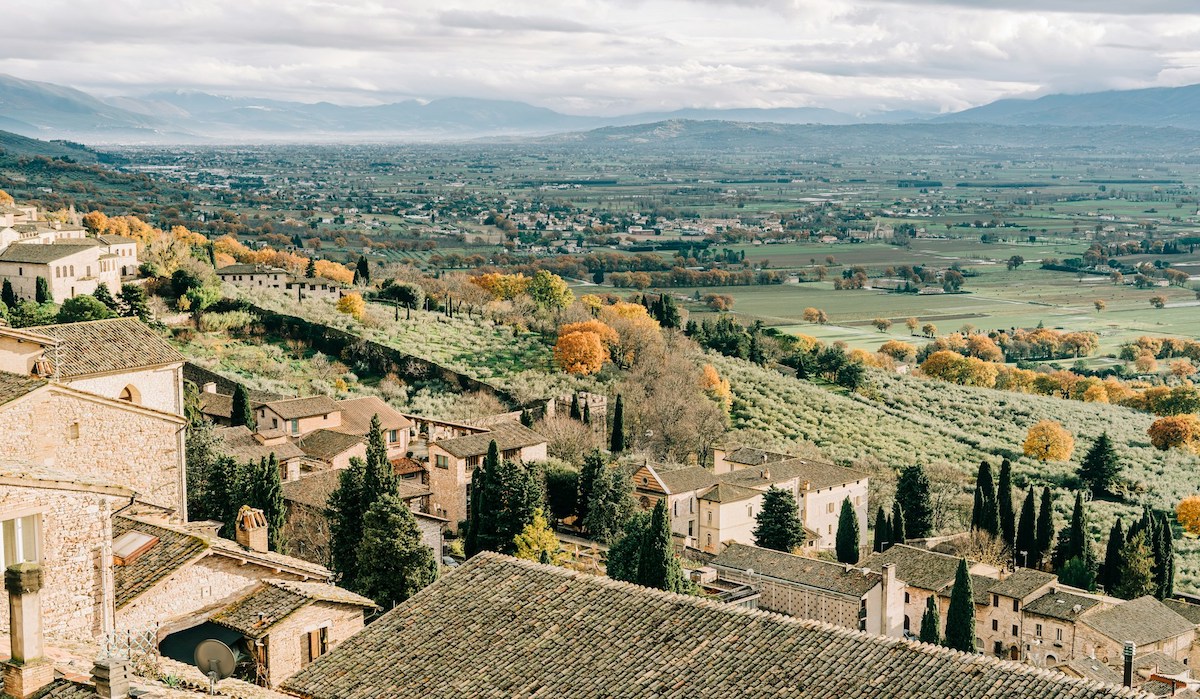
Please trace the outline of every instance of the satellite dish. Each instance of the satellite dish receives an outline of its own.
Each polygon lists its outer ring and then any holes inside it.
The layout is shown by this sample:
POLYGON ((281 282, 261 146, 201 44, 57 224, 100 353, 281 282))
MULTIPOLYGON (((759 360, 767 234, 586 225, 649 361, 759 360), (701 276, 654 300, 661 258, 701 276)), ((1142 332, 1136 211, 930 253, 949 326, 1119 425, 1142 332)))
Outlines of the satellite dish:
POLYGON ((206 674, 210 681, 210 695, 214 692, 216 682, 231 676, 235 669, 236 661, 233 651, 224 643, 215 639, 207 639, 198 644, 194 653, 194 663, 200 671, 206 674))

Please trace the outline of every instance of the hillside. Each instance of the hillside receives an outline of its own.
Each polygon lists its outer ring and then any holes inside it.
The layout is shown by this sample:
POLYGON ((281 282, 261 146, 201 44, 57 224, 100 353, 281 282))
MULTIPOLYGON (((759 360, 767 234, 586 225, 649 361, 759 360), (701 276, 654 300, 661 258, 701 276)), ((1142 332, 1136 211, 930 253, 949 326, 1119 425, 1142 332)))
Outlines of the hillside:
POLYGON ((1010 125, 1089 126, 1108 125, 1125 125, 1151 127, 1171 127, 1193 130, 1200 130, 1200 84, 1181 87, 1115 91, 1071 95, 1065 94, 1048 95, 1037 99, 1004 99, 986 105, 939 117, 935 121, 942 123, 984 123, 1010 125))
POLYGON ((29 137, 84 138, 91 140, 156 140, 166 126, 161 120, 144 114, 137 114, 106 103, 87 93, 67 87, 50 83, 24 80, 0 73, 0 127, 29 137))
POLYGON ((30 138, 6 131, 0 131, 0 157, 33 157, 66 158, 79 163, 96 163, 99 159, 96 152, 78 144, 56 141, 44 141, 30 138))

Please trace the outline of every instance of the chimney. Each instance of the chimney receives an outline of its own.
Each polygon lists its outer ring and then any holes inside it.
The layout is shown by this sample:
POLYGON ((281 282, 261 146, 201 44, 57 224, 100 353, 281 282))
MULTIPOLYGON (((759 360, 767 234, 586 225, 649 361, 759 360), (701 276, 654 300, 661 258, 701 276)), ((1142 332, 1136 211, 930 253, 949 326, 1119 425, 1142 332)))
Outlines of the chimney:
POLYGON ((1123 684, 1127 687, 1132 687, 1133 663, 1135 652, 1135 643, 1127 641, 1124 644, 1123 656, 1124 660, 1124 673, 1123 684))
POLYGON ((243 505, 239 510, 236 520, 236 540, 238 544, 251 551, 264 552, 268 551, 269 527, 262 510, 243 505))
POLYGON ((202 385, 202 390, 204 393, 215 394, 217 393, 217 384, 214 382, 207 382, 202 385))
POLYGON ((10 566, 5 570, 4 579, 9 598, 11 659, 3 663, 3 682, 5 695, 17 699, 26 699, 36 694, 54 680, 53 664, 44 657, 41 602, 40 591, 43 585, 43 575, 40 566, 35 563, 22 563, 10 566))
POLYGON ((96 660, 92 669, 92 677, 97 695, 105 699, 126 699, 129 695, 129 682, 127 666, 124 661, 117 658, 109 657, 96 660))

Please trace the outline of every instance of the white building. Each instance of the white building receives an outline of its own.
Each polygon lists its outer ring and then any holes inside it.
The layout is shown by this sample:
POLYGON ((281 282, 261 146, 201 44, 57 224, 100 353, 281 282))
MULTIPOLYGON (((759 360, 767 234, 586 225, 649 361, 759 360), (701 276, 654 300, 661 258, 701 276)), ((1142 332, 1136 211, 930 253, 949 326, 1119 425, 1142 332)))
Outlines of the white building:
POLYGON ((101 284, 106 284, 114 295, 119 290, 123 277, 135 275, 138 267, 137 240, 113 235, 89 238, 81 227, 56 222, 38 221, 36 207, 0 207, 0 280, 7 280, 20 300, 34 300, 38 277, 46 279, 53 298, 59 302, 77 295, 90 294, 101 284))

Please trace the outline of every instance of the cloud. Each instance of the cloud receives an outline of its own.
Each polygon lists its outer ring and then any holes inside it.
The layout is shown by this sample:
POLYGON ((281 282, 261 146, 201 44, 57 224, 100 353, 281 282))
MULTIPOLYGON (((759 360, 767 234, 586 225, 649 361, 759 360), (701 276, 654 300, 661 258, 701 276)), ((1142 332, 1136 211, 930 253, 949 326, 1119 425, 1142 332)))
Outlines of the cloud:
POLYGON ((43 0, 24 9, 20 32, 7 35, 0 70, 23 78, 60 83, 106 95, 139 94, 162 89, 191 89, 230 94, 357 104, 451 96, 516 99, 573 113, 607 114, 692 107, 768 107, 823 106, 858 112, 894 108, 956 110, 1002 97, 1189 83, 1200 79, 1200 9, 1193 0, 1007 0, 556 0, 407 0, 402 4, 371 0, 113 0, 103 5, 66 0, 43 0))

